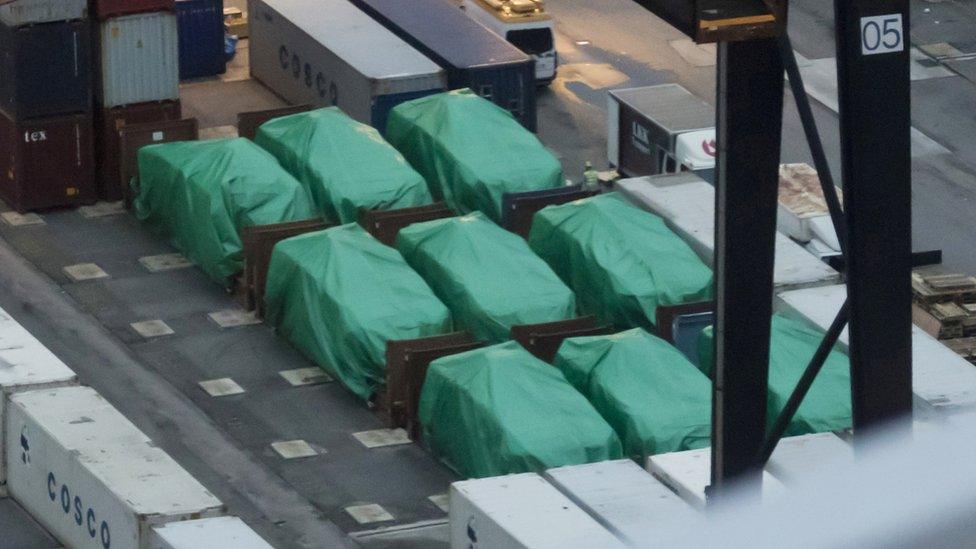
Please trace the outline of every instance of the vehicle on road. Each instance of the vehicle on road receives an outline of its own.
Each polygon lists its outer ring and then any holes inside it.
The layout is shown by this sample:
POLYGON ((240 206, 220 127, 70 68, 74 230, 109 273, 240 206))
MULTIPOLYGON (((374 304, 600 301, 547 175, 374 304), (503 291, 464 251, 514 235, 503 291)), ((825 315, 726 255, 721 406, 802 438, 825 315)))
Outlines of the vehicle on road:
POLYGON ((558 55, 556 51, 554 34, 555 24, 551 16, 545 9, 543 0, 462 0, 461 7, 469 16, 505 39, 536 60, 536 82, 541 85, 548 85, 554 80, 557 73, 558 55))

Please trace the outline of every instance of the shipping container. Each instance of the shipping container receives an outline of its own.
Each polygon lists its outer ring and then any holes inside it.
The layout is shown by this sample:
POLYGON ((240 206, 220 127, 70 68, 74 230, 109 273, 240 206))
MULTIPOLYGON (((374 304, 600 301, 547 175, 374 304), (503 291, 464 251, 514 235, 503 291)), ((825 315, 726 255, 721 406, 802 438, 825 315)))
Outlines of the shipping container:
POLYGON ((181 80, 217 75, 226 72, 225 34, 224 27, 223 0, 177 0, 176 4, 179 32, 179 63, 181 80))
POLYGON ((536 473, 519 474, 452 483, 450 491, 450 512, 451 548, 456 549, 467 549, 475 546, 496 549, 530 549, 544 548, 561 549, 622 548, 626 546, 561 493, 536 473))
POLYGON ((808 477, 820 477, 824 472, 854 466, 854 448, 832 432, 781 438, 766 466, 766 470, 779 480, 790 485, 803 482, 808 477))
POLYGON ((0 495, 5 495, 6 489, 5 461, 3 450, 7 437, 4 432, 5 424, 5 409, 9 396, 19 392, 77 384, 77 378, 74 372, 69 368, 6 312, 0 308, 0 377, 0 495))
POLYGON ((43 23, 67 21, 85 19, 87 15, 88 0, 13 0, 6 3, 0 3, 0 23, 13 27, 43 23))
POLYGON ((159 11, 172 11, 174 8, 174 0, 91 0, 93 14, 99 19, 103 21, 113 17, 159 11))
POLYGON ((607 127, 608 162, 627 178, 679 172, 684 170, 701 171, 707 180, 714 169, 716 147, 714 107, 696 97, 678 84, 666 84, 646 87, 612 90, 608 94, 607 127))
POLYGON ((107 108, 156 101, 175 100, 179 98, 179 62, 178 31, 176 15, 170 12, 156 12, 114 18, 100 24, 100 76, 99 103, 102 108, 107 108))
POLYGON ((164 121, 179 120, 181 116, 181 105, 179 101, 164 101, 138 104, 97 111, 95 123, 96 153, 98 167, 97 182, 97 190, 99 198, 110 201, 123 200, 124 194, 120 174, 120 149, 119 132, 128 125, 164 121))
POLYGON ((12 208, 20 212, 95 202, 95 197, 92 118, 90 114, 78 114, 16 122, 0 112, 0 197, 12 208))
MULTIPOLYGON (((714 267, 714 232, 715 228, 714 187, 692 173, 677 174, 619 180, 614 184, 620 192, 638 206, 664 218, 668 225, 692 247, 706 264, 714 267)), ((841 278, 839 273, 783 234, 777 232, 775 243, 774 288, 776 292, 800 288, 830 285, 840 282, 841 278)))
POLYGON ((91 48, 91 32, 87 20, 12 27, 0 23, 0 109, 15 119, 37 118, 62 114, 87 112, 91 111, 92 93, 91 48))
POLYGON ((273 549, 270 545, 240 519, 236 517, 227 516, 169 523, 164 525, 153 527, 149 549, 273 549))
MULTIPOLYGON (((970 363, 917 326, 912 326, 912 388, 917 400, 924 401, 935 410, 950 414, 966 410, 973 410, 976 405, 976 368, 970 363)), ((802 319, 824 331, 828 329, 847 296, 846 285, 833 285, 824 287, 798 290, 779 294, 775 299, 774 306, 780 313, 802 319)), ((848 330, 844 329, 837 343, 845 350, 848 346, 848 330)))
POLYGON ((468 88, 507 110, 529 130, 536 131, 535 64, 533 59, 499 36, 467 16, 455 6, 443 0, 417 0, 407 3, 397 0, 351 0, 354 4, 402 39, 446 70, 448 88, 453 89, 468 88))
POLYGON ((679 528, 694 529, 703 520, 702 516, 667 487, 629 459, 549 469, 544 475, 549 482, 618 538, 633 546, 657 546, 654 542, 669 528, 679 528))
POLYGON ((345 0, 249 0, 250 34, 250 70, 252 75, 290 103, 339 107, 354 119, 384 131, 388 112, 401 102, 444 91, 447 77, 440 67, 345 0))
MULTIPOLYGON (((704 511, 706 504, 706 487, 711 484, 711 448, 661 454, 648 458, 647 470, 694 508, 704 511)), ((762 476, 762 498, 765 503, 783 498, 788 487, 764 470, 762 476)))
POLYGON ((20 393, 9 398, 6 419, 8 482, 9 492, 22 506, 65 545, 77 549, 148 548, 151 528, 164 523, 224 515, 224 507, 218 500, 90 387, 68 387, 20 393))

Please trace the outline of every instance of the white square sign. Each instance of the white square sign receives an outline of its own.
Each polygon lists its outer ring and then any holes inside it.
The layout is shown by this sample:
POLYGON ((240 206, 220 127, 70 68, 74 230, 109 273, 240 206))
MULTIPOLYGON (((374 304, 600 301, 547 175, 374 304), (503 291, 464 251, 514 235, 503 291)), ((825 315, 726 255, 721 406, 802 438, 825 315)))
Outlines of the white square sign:
POLYGON ((898 52, 904 51, 905 35, 902 14, 895 14, 866 17, 860 19, 862 55, 871 55, 898 52))

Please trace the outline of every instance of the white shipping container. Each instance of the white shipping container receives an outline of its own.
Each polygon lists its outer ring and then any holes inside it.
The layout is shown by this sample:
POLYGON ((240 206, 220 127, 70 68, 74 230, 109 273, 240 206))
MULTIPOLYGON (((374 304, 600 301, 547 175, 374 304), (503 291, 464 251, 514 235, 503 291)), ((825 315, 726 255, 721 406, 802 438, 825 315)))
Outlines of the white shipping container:
POLYGON ((457 482, 452 484, 450 494, 451 547, 455 549, 468 549, 472 547, 499 549, 566 549, 623 548, 623 544, 539 475, 528 473, 457 482))
POLYGON ((238 517, 227 516, 169 523, 164 525, 152 527, 150 549, 272 549, 272 546, 259 536, 238 517))
MULTIPOLYGON (((703 261, 711 267, 714 263, 715 200, 714 187, 690 172, 681 174, 626 179, 616 182, 617 189, 636 205, 663 218, 674 231, 693 248, 703 261)), ((778 292, 800 288, 821 286, 840 283, 840 274, 783 234, 777 232, 775 244, 774 289, 778 292)))
MULTIPOLYGON (((912 326, 912 378, 913 394, 936 409, 949 413, 955 413, 965 409, 972 409, 976 401, 976 367, 916 326, 912 326)), ((846 286, 841 285, 785 292, 777 296, 774 306, 777 310, 790 316, 802 319, 826 332, 847 296, 846 286)), ((842 347, 847 348, 850 339, 846 327, 838 341, 842 347)))
POLYGON ((550 469, 544 475, 549 482, 616 536, 632 546, 656 546, 664 529, 679 527, 693 529, 704 517, 658 480, 630 460, 626 459, 550 469))
POLYGON ((847 468, 854 465, 854 452, 851 446, 833 433, 819 433, 800 436, 782 438, 778 444, 766 466, 766 470, 779 480, 790 485, 803 482, 811 476, 818 477, 821 473, 839 468, 847 468))
POLYGON ((10 395, 20 392, 44 388, 50 388, 77 384, 77 378, 74 372, 70 369, 17 322, 0 308, 0 495, 6 494, 6 470, 3 450, 7 440, 17 438, 6 436, 5 410, 10 395))
POLYGON ((178 29, 176 15, 170 12, 152 12, 113 18, 100 23, 101 75, 101 87, 99 96, 102 106, 107 108, 153 101, 175 100, 179 98, 179 74, 178 29))
POLYGON ((6 452, 9 492, 22 506, 66 546, 78 549, 147 549, 152 526, 170 522, 224 515, 224 507, 218 500, 90 387, 67 387, 19 393, 10 398, 6 420, 8 441, 6 452))
POLYGON ((445 90, 446 74, 440 67, 346 0, 249 0, 250 25, 249 58, 251 75, 290 103, 323 106, 337 106, 356 120, 383 130, 389 110, 400 102, 445 90))
MULTIPOLYGON (((711 484, 711 448, 702 449, 654 455, 648 458, 647 468, 650 473, 659 479, 693 507, 704 510, 706 505, 706 487, 711 484)), ((781 482, 764 470, 762 476, 762 498, 765 503, 779 499, 785 496, 787 489, 781 482)))
POLYGON ((0 22, 11 27, 15 27, 34 24, 84 19, 87 15, 87 0, 14 0, 7 3, 0 3, 0 22))

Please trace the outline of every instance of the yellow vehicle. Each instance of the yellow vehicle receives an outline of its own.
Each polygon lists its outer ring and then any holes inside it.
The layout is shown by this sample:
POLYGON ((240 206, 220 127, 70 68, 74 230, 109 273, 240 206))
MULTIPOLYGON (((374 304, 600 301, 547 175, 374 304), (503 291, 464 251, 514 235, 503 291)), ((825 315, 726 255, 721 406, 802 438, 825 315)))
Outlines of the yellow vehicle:
POLYGON ((461 0, 461 7, 472 18, 504 38, 527 54, 531 55, 536 61, 536 81, 542 85, 548 85, 556 76, 558 61, 554 37, 554 22, 551 16, 545 9, 543 0, 461 0))

